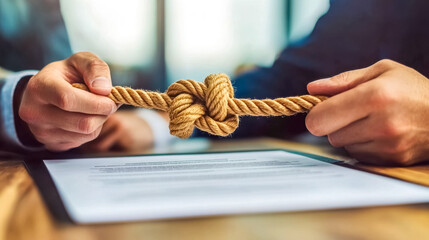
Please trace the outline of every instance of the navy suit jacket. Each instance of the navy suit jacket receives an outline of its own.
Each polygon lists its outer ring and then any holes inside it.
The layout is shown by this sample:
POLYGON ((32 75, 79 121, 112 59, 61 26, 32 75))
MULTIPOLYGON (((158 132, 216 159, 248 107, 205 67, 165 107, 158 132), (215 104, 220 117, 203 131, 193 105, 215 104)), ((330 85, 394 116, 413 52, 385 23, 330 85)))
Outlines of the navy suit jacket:
MULTIPOLYGON (((291 45, 282 52, 271 68, 261 68, 243 75, 235 79, 236 97, 245 98, 273 98, 306 94, 306 85, 311 81, 336 75, 345 71, 367 67, 382 59, 392 59, 415 69, 429 78, 429 1, 425 0, 333 0, 327 14, 320 18, 310 36, 299 42, 291 45)), ((272 118, 260 117, 243 117, 234 136, 244 137, 259 136, 263 135, 283 138, 305 131, 304 115, 300 114, 293 117, 276 117, 272 118)))
MULTIPOLYGON (((245 98, 273 98, 305 94, 307 82, 335 75, 344 71, 365 67, 385 58, 392 59, 415 69, 424 75, 429 77, 429 0, 332 0, 330 9, 317 23, 311 35, 299 42, 291 45, 281 53, 271 68, 260 68, 236 78, 233 83, 236 90, 236 97, 245 98)), ((27 27, 13 34, 7 31, 7 25, 3 17, 11 12, 0 5, 0 18, 3 24, 0 24, 0 66, 12 70, 39 69, 51 61, 63 59, 69 56, 71 52, 64 25, 60 15, 58 2, 53 0, 42 0, 38 1, 28 0, 31 11, 27 23, 27 27)), ((233 136, 238 137, 261 136, 287 137, 305 130, 303 115, 285 118, 243 117, 240 126, 233 136)), ((3 6, 7 0, 0 2, 3 6)))

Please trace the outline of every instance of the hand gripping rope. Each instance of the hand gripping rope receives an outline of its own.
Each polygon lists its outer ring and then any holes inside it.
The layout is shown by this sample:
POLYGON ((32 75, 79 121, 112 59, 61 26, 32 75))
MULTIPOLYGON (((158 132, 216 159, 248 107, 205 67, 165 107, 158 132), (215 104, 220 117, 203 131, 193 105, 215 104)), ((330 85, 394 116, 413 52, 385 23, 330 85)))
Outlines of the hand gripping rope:
MULTIPOLYGON (((126 87, 117 86, 113 87, 111 92, 108 97, 118 104, 124 104, 151 109, 155 109, 168 112, 170 120, 169 126, 171 134, 181 138, 187 138, 191 136, 194 126, 213 135, 226 136, 234 132, 239 123, 239 116, 249 115, 250 116, 288 116, 300 113, 307 112, 319 103, 327 99, 329 97, 306 95, 273 99, 242 99, 234 98, 234 91, 229 77, 225 74, 212 74, 207 77, 203 83, 190 80, 180 80, 172 84, 165 93, 137 89, 137 90, 126 87)), ((73 86, 80 89, 88 91, 87 85, 79 83, 74 83, 73 86)))

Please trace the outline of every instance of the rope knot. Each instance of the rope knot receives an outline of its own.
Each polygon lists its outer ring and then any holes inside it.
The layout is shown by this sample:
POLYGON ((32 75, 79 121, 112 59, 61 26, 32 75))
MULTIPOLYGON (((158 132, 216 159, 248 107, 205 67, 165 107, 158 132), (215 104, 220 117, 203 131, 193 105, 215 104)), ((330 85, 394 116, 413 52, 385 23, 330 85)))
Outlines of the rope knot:
POLYGON ((170 121, 170 133, 181 138, 188 138, 192 133, 195 126, 200 129, 214 135, 226 136, 234 132, 238 126, 239 120, 238 115, 228 113, 228 102, 234 98, 234 91, 230 80, 228 76, 224 74, 212 74, 207 77, 203 83, 197 82, 190 80, 181 80, 174 83, 167 89, 167 94, 172 100, 171 104, 168 110, 170 121))
MULTIPOLYGON (((190 80, 181 80, 174 83, 169 87, 166 93, 137 89, 137 90, 127 87, 115 86, 108 97, 118 104, 124 104, 151 109, 155 109, 168 112, 170 117, 170 133, 181 138, 186 138, 190 137, 195 126, 200 129, 214 135, 226 136, 234 132, 238 126, 239 120, 239 116, 288 116, 308 111, 321 102, 328 98, 324 96, 319 96, 305 95, 301 96, 271 99, 240 99, 234 98, 234 91, 228 76, 224 74, 212 74, 207 77, 203 83, 190 80)), ((84 84, 78 83, 73 83, 74 87, 88 91, 88 89, 84 84)))

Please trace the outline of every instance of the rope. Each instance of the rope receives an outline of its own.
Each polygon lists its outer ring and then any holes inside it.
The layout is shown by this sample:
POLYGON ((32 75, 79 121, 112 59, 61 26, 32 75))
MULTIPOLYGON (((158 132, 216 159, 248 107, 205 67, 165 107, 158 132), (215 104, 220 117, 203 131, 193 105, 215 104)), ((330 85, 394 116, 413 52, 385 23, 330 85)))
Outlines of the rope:
MULTIPOLYGON (((240 99, 234 98, 234 91, 230 80, 228 76, 222 73, 209 75, 203 83, 190 80, 180 80, 172 84, 165 93, 161 93, 147 90, 136 90, 126 87, 117 86, 113 87, 111 92, 108 97, 118 104, 124 104, 151 109, 155 109, 168 112, 170 120, 169 126, 171 134, 181 138, 187 138, 191 136, 194 126, 213 135, 226 136, 234 132, 239 123, 239 116, 249 115, 250 116, 289 116, 299 113, 307 112, 319 103, 327 99, 325 96, 315 96, 309 95, 272 99, 240 99)), ((80 89, 88 91, 87 85, 79 83, 74 83, 73 86, 80 89)))

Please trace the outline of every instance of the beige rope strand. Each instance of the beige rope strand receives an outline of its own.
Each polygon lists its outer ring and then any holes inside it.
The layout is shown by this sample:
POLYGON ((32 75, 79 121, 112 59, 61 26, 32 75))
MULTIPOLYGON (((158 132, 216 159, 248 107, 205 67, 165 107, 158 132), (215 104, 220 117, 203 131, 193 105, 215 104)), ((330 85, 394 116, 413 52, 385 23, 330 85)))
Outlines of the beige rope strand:
MULTIPOLYGON (((226 136, 234 132, 238 126, 239 120, 239 116, 290 116, 299 113, 307 112, 319 103, 327 99, 325 96, 315 96, 309 95, 272 99, 242 99, 234 98, 234 91, 229 77, 225 74, 210 74, 203 83, 190 80, 181 80, 172 84, 165 93, 137 89, 137 90, 126 87, 117 86, 113 87, 111 92, 108 97, 118 104, 125 104, 150 109, 155 109, 165 111, 169 113, 170 121, 170 133, 181 138, 188 138, 193 132, 194 126, 211 134, 222 136, 226 136)), ((80 89, 88 91, 87 85, 79 83, 74 83, 73 86, 80 89)))

